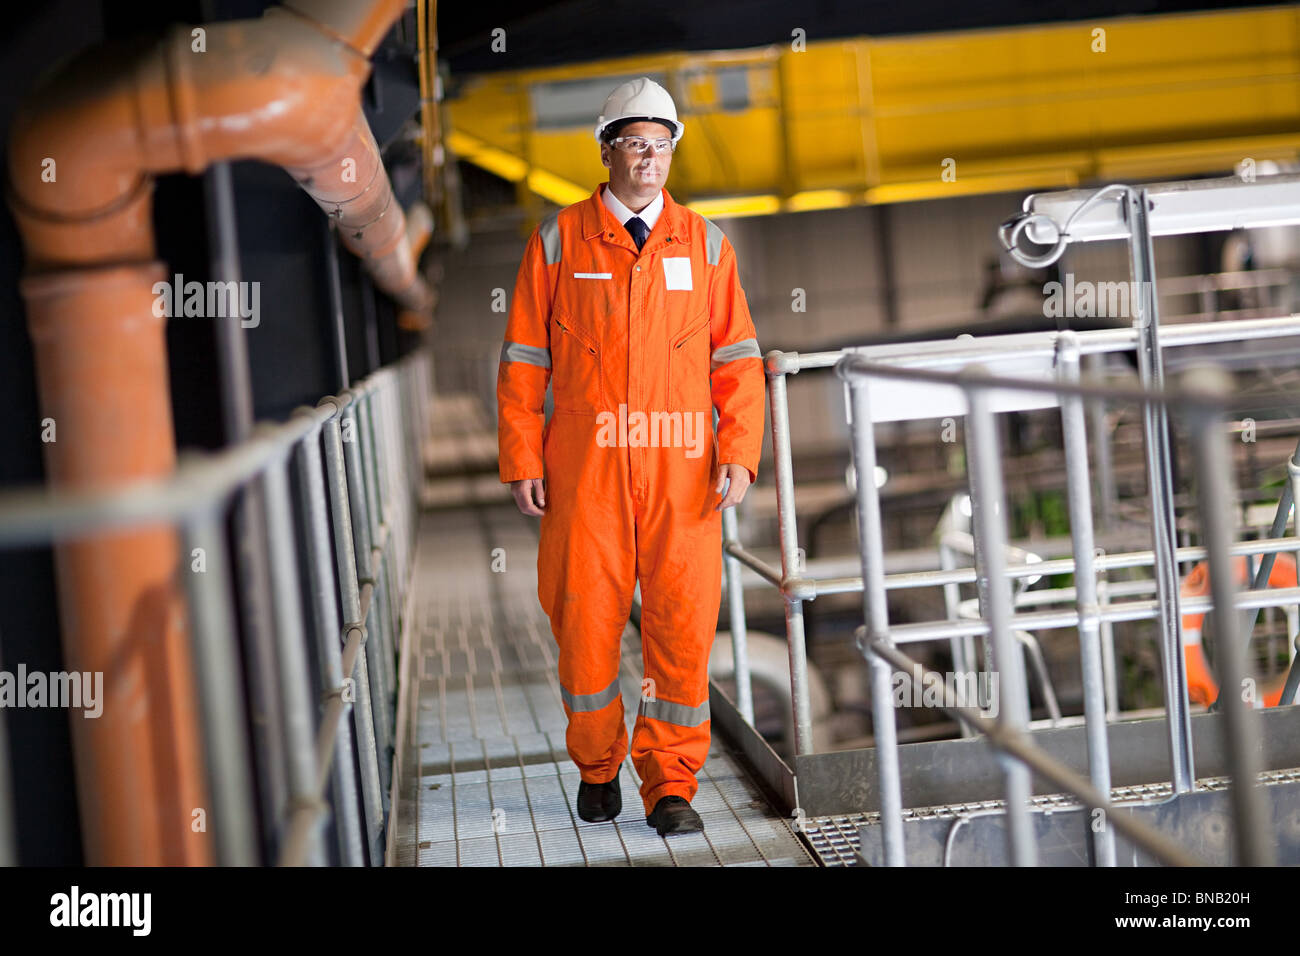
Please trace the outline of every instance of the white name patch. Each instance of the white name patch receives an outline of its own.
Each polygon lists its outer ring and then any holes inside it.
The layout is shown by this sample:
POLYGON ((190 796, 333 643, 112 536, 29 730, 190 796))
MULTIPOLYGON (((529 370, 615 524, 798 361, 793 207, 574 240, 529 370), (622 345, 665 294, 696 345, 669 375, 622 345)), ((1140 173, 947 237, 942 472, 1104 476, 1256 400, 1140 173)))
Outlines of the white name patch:
POLYGON ((666 257, 662 259, 667 290, 693 290, 691 267, 691 261, 689 257, 666 257))
POLYGON ((572 275, 576 279, 612 279, 612 273, 605 272, 603 273, 575 273, 572 275))

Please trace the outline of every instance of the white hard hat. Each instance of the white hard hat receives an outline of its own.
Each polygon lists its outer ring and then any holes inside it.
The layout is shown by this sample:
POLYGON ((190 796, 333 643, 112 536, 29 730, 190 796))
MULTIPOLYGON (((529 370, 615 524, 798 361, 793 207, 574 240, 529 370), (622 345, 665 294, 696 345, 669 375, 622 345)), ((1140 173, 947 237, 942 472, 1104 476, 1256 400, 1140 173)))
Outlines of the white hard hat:
POLYGON ((661 122, 673 130, 672 139, 674 144, 680 139, 684 131, 683 124, 678 120, 675 105, 669 93, 660 85, 646 76, 621 83, 607 96, 594 133, 596 139, 600 139, 606 127, 616 122, 626 120, 637 120, 661 122))

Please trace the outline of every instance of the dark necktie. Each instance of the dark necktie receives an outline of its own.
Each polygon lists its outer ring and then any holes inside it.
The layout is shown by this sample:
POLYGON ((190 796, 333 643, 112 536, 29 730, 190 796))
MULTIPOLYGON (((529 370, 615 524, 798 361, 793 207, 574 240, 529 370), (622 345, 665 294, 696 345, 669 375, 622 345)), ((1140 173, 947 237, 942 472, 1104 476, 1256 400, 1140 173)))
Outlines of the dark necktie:
POLYGON ((650 230, 645 222, 637 216, 633 216, 624 223, 625 227, 632 237, 636 244, 639 252, 642 248, 650 230))

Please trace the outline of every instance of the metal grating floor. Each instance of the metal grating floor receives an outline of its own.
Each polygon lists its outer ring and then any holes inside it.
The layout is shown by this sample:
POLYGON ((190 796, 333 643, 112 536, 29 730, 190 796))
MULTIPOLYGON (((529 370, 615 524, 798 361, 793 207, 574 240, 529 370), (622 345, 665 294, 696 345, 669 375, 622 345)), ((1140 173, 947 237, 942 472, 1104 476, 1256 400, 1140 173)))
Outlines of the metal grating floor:
MULTIPOLYGON (((410 681, 403 719, 407 722, 393 844, 397 865, 466 866, 815 866, 819 864, 716 733, 692 803, 705 822, 705 832, 661 838, 646 824, 637 791, 639 780, 629 757, 620 776, 624 809, 616 821, 592 824, 579 820, 573 805, 581 777, 565 751, 565 720, 556 671, 556 646, 536 596, 536 532, 511 504, 423 512, 418 533, 408 661, 403 664, 410 681)), ((621 683, 630 734, 637 710, 642 674, 639 634, 630 624, 625 632, 621 683)))
MULTIPOLYGON (((810 818, 804 822, 805 831, 814 850, 823 864, 829 867, 860 865, 857 858, 859 846, 858 826, 879 822, 880 812, 863 812, 810 818)), ((953 819, 969 814, 1000 810, 1006 803, 1001 800, 986 800, 966 803, 907 809, 902 812, 903 819, 926 817, 953 819)), ((1111 791, 1111 802, 1115 805, 1128 805, 1157 802, 1169 799, 1174 793, 1169 781, 1149 784, 1115 787, 1111 791)), ((1078 809, 1082 806, 1072 794, 1051 794, 1032 797, 1030 803, 1035 811, 1062 811, 1078 809)), ((1262 786, 1300 781, 1300 769, 1262 772, 1258 777, 1262 786)), ((1196 790, 1229 790, 1232 778, 1222 776, 1197 779, 1196 790)))

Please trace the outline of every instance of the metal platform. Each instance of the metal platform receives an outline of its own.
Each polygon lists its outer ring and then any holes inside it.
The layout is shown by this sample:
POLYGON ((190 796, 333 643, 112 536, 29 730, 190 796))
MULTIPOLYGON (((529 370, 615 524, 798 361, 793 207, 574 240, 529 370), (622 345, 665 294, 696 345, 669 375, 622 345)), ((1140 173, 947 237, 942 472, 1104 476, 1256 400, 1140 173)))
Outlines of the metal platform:
MULTIPOLYGON (((536 597, 536 529, 510 504, 424 512, 419 526, 408 658, 403 665, 410 684, 401 720, 406 721, 394 835, 395 861, 398 865, 443 866, 817 866, 817 862, 716 730, 693 804, 704 820, 705 832, 661 838, 646 824, 638 793, 639 779, 629 757, 620 778, 625 810, 615 822, 591 824, 578 819, 573 808, 580 776, 565 750, 565 724, 556 670, 556 646, 536 597), (505 571, 492 571, 494 554, 505 561, 505 571)), ((639 635, 630 624, 625 633, 621 683, 630 736, 643 675, 639 635)))
MULTIPOLYGON (((1115 807, 1163 818, 1164 828, 1174 830, 1180 825, 1196 832, 1208 846, 1197 847, 1212 864, 1227 865, 1227 809, 1224 804, 1231 785, 1230 777, 1217 776, 1198 779, 1194 793, 1182 796, 1181 820, 1170 782, 1113 787, 1109 798, 1115 807)), ((962 827, 985 822, 994 824, 997 839, 981 833, 982 852, 1002 853, 1000 824, 1005 814, 1005 801, 991 799, 902 810, 903 820, 912 841, 935 846, 912 847, 909 851, 920 865, 990 865, 988 860, 973 861, 968 854, 954 855, 953 839, 962 827), (927 859, 927 848, 935 858, 927 859)), ((807 818, 804 828, 815 851, 825 866, 879 865, 883 864, 879 835, 880 813, 876 811, 807 818), (871 834, 866 852, 862 851, 863 834, 871 834)), ((1030 804, 1040 835, 1040 848, 1049 866, 1089 865, 1081 836, 1088 829, 1081 804, 1071 794, 1049 794, 1032 797, 1030 804), (1066 825, 1052 827, 1053 816, 1066 825)), ((1300 836, 1299 768, 1265 772, 1258 777, 1274 808, 1273 833, 1283 852, 1281 862, 1292 862, 1300 836)), ((1120 865, 1154 865, 1128 845, 1118 858, 1120 865)))

